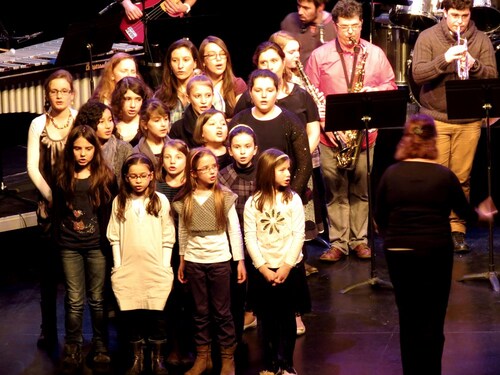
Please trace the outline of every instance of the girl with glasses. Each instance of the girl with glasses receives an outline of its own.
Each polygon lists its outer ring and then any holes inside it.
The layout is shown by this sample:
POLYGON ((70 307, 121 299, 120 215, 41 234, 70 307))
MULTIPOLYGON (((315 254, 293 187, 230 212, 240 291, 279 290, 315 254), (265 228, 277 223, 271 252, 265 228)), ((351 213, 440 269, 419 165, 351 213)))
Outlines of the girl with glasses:
POLYGON ((212 81, 214 86, 214 90, 217 94, 214 103, 214 107, 224 112, 229 121, 233 114, 235 105, 242 93, 246 91, 247 85, 243 79, 234 75, 232 66, 231 57, 228 49, 223 40, 215 36, 207 36, 201 43, 199 49, 200 56, 202 57, 202 67, 204 72, 212 81))
POLYGON ((73 126, 73 121, 77 115, 77 110, 71 107, 75 95, 73 75, 65 70, 57 70, 50 75, 44 83, 45 101, 45 113, 34 118, 29 127, 27 143, 27 172, 38 192, 38 200, 37 219, 40 232, 40 259, 42 272, 40 281, 41 305, 41 333, 37 343, 41 347, 49 350, 55 348, 57 341, 57 315, 56 310, 58 278, 60 274, 60 261, 56 250, 51 240, 50 223, 50 212, 52 205, 52 192, 54 180, 56 175, 55 168, 57 162, 62 156, 67 137, 73 126))
POLYGON ((128 340, 132 354, 127 374, 141 374, 145 369, 145 352, 148 347, 151 352, 151 372, 156 375, 167 374, 164 356, 167 340, 166 325, 164 309, 173 285, 173 273, 171 265, 172 248, 175 242, 175 229, 171 214, 169 201, 165 195, 156 191, 154 167, 153 162, 144 154, 134 153, 125 162, 122 169, 120 190, 118 196, 113 200, 112 214, 107 230, 107 236, 111 244, 114 261, 111 278, 112 285, 119 307, 124 337, 128 340))
POLYGON ((243 283, 246 279, 242 236, 235 204, 237 197, 233 192, 218 182, 218 170, 216 156, 206 147, 191 149, 186 166, 186 175, 189 176, 183 188, 175 198, 172 205, 179 217, 179 242, 180 264, 177 277, 181 283, 187 283, 195 302, 194 319, 195 328, 196 360, 186 375, 200 374, 212 368, 211 345, 215 335, 220 346, 221 364, 220 374, 231 375, 235 374, 234 354, 236 347, 235 328, 231 311, 231 261, 237 262, 237 275, 238 283, 243 283))

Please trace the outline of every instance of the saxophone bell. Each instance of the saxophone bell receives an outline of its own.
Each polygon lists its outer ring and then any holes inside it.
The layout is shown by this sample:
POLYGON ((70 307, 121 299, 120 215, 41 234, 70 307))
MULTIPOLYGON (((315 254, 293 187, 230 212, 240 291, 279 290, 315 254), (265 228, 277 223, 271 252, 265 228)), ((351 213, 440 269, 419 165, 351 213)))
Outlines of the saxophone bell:
MULTIPOLYGON (((343 133, 348 140, 347 142, 340 143, 339 151, 337 155, 337 166, 339 169, 352 170, 356 167, 359 156, 362 146, 363 139, 365 138, 365 130, 348 130, 343 133)), ((357 56, 357 65, 352 69, 355 69, 355 74, 352 85, 351 92, 357 93, 362 91, 364 83, 365 66, 368 54, 365 46, 352 37, 349 37, 350 42, 354 45, 354 52, 357 56)), ((336 135, 336 136, 337 141, 342 139, 336 135)))

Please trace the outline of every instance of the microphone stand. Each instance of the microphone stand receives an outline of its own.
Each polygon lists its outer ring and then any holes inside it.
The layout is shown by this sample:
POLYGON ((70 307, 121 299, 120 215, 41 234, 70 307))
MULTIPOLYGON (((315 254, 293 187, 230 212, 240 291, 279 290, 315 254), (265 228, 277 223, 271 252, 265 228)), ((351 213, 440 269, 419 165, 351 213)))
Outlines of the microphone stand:
POLYGON ((89 52, 89 77, 90 91, 90 95, 92 95, 94 91, 94 86, 93 67, 93 60, 92 51, 93 45, 92 43, 88 43, 87 42, 86 47, 89 52))

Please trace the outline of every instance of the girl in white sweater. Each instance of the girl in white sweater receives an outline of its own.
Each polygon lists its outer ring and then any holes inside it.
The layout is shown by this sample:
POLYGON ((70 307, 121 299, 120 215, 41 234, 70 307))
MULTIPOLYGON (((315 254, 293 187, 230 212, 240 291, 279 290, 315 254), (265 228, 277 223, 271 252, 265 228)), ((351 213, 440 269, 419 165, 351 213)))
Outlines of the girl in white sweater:
POLYGON ((260 374, 296 374, 293 365, 293 356, 296 338, 296 313, 305 313, 310 311, 310 300, 304 268, 302 250, 305 234, 304 210, 301 198, 290 187, 291 176, 290 169, 290 157, 278 149, 270 148, 261 153, 257 166, 255 193, 246 202, 244 212, 244 231, 247 250, 259 274, 254 283, 255 291, 259 298, 255 298, 254 311, 258 318, 262 331, 264 358, 266 369, 260 374))
POLYGON ((154 163, 144 154, 134 153, 126 159, 122 168, 122 180, 119 193, 113 202, 112 212, 107 231, 107 236, 112 247, 114 264, 111 276, 112 287, 118 303, 125 333, 131 345, 133 353, 133 360, 127 374, 139 374, 144 370, 144 353, 147 342, 152 348, 152 370, 155 375, 167 374, 167 370, 164 361, 164 354, 166 347, 166 329, 164 309, 172 287, 173 275, 171 264, 172 248, 175 242, 175 229, 167 197, 155 190, 154 163))

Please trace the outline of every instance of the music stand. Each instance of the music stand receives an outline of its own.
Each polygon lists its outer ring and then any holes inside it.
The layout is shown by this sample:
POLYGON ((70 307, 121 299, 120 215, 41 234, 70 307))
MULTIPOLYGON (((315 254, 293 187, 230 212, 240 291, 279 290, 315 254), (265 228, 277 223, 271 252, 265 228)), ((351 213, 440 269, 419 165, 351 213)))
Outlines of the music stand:
MULTIPOLYGON (((328 95, 326 98, 325 131, 355 130, 364 131, 367 135, 369 128, 402 128, 406 120, 407 96, 404 91, 397 90, 383 91, 347 94, 328 95)), ((344 294, 357 287, 366 285, 392 288, 392 284, 377 277, 373 221, 370 156, 369 146, 366 150, 367 168, 368 214, 368 240, 371 250, 371 275, 369 279, 349 286, 340 291, 344 294)))
MULTIPOLYGON (((500 79, 479 79, 475 80, 454 80, 445 82, 448 119, 480 118, 484 117, 486 121, 487 164, 487 187, 488 195, 490 198, 492 193, 491 170, 492 165, 491 148, 490 117, 500 117, 500 79)), ((493 230, 494 224, 493 221, 489 223, 489 236, 488 240, 489 260, 489 266, 488 271, 482 273, 468 274, 457 280, 462 281, 478 279, 489 280, 495 292, 500 292, 500 286, 498 278, 498 273, 495 269, 493 242, 493 230)))
POLYGON ((88 66, 90 82, 90 94, 94 92, 93 65, 93 57, 103 55, 109 54, 116 39, 119 29, 118 23, 119 19, 115 16, 110 17, 98 17, 82 22, 74 23, 69 25, 58 53, 55 64, 62 67, 78 63, 89 62, 88 66))

